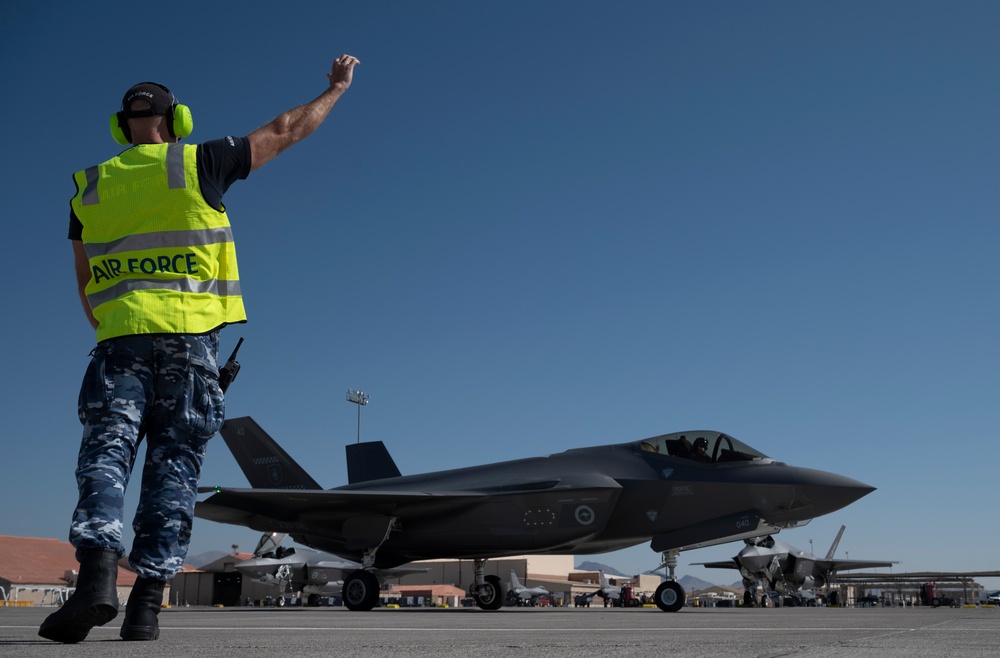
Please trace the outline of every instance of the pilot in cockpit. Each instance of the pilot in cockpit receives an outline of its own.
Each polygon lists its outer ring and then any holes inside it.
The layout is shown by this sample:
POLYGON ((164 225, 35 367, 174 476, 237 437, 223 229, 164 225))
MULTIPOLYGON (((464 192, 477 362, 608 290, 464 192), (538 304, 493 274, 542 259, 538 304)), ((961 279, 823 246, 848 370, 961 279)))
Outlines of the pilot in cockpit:
POLYGON ((690 459, 705 463, 709 463, 713 460, 711 458, 707 453, 708 443, 707 439, 703 437, 699 437, 694 441, 690 455, 690 459))

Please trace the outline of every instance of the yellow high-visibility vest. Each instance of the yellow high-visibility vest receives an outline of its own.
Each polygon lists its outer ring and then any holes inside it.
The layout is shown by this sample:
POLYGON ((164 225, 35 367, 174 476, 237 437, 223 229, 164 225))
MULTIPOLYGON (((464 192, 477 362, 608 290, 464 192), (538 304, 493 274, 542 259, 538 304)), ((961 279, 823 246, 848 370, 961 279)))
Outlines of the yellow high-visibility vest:
POLYGON ((235 247, 227 214, 208 205, 201 194, 196 163, 197 145, 172 144, 137 144, 104 163, 73 174, 78 190, 71 203, 83 227, 82 240, 92 276, 84 291, 98 324, 97 341, 125 335, 160 333, 204 333, 228 323, 246 321, 240 286, 235 247))

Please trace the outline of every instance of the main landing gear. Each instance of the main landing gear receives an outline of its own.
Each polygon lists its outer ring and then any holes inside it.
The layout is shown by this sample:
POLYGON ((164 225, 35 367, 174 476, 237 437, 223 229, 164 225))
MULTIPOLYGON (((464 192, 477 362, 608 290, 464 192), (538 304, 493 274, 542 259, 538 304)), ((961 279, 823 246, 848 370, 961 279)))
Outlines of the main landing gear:
POLYGON ((675 569, 677 565, 677 559, 680 551, 676 550, 663 552, 663 563, 660 568, 666 567, 668 571, 667 579, 655 590, 654 600, 658 608, 666 612, 675 612, 681 609, 684 605, 686 597, 683 587, 675 579, 675 569))
POLYGON ((368 611, 373 609, 379 602, 381 585, 378 579, 372 572, 374 568, 375 556, 378 549, 398 526, 398 519, 394 517, 372 517, 365 520, 368 524, 367 528, 375 540, 375 545, 365 550, 362 562, 362 569, 353 572, 345 578, 342 591, 343 604, 350 610, 355 611, 368 611), (381 535, 381 540, 376 539, 381 535))
POLYGON ((377 605, 379 598, 380 584, 377 578, 369 571, 359 570, 352 573, 345 579, 342 592, 342 596, 345 607, 353 611, 367 611, 372 609, 377 605))
POLYGON ((495 575, 482 575, 486 559, 475 559, 473 563, 474 573, 474 580, 469 590, 469 594, 473 597, 478 607, 484 610, 498 610, 504 605, 505 594, 501 579, 495 575))

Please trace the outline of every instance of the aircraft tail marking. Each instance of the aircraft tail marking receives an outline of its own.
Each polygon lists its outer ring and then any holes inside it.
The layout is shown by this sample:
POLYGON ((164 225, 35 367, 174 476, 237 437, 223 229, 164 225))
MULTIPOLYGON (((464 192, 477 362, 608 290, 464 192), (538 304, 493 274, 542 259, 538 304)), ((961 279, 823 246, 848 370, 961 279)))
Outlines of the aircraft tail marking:
POLYGON ((832 545, 827 554, 825 559, 828 561, 833 560, 835 552, 838 546, 846 527, 845 525, 842 525, 832 545))
POLYGON ((274 489, 291 489, 322 490, 321 486, 270 437, 250 416, 225 421, 220 431, 227 445, 253 488, 274 489))

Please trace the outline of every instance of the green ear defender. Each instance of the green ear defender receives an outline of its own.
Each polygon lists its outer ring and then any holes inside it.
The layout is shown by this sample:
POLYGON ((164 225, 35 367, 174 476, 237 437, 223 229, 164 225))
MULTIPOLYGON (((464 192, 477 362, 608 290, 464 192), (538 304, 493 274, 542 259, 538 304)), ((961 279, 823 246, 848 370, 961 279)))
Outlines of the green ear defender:
POLYGON ((176 137, 182 138, 189 136, 193 131, 194 124, 191 112, 187 105, 177 104, 172 107, 172 117, 168 116, 168 121, 171 128, 171 134, 176 137))
POLYGON ((131 143, 129 138, 125 134, 124 130, 128 130, 127 123, 123 129, 119 122, 120 113, 113 113, 110 118, 110 129, 113 137, 118 144, 124 145, 128 145, 131 143))

